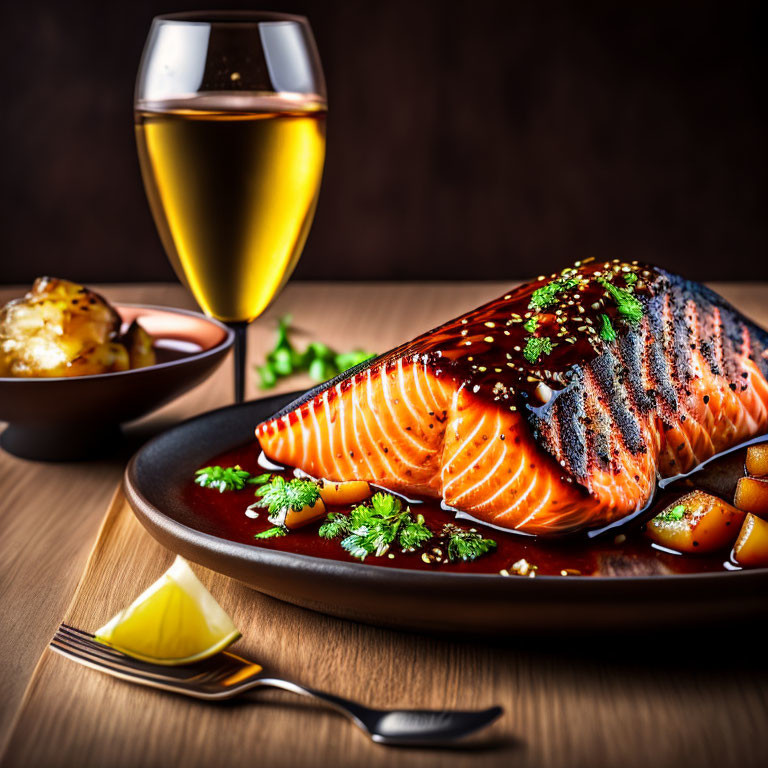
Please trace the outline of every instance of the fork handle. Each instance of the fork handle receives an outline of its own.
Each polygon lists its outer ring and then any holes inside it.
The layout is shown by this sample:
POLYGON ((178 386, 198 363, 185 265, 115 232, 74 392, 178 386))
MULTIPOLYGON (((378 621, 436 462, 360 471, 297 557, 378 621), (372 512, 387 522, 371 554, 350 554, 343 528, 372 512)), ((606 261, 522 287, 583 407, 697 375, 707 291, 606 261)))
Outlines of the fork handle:
POLYGON ((499 706, 483 710, 466 711, 446 710, 383 710, 373 709, 335 695, 283 679, 263 677, 253 681, 253 687, 267 686, 277 688, 320 700, 344 714, 377 743, 395 745, 435 745, 454 741, 485 727, 498 718, 503 711, 499 706))
POLYGON ((256 681, 256 687, 271 687, 285 690, 308 697, 317 699, 322 701, 353 720, 358 727, 367 732, 369 727, 365 721, 366 717, 372 710, 357 703, 329 693, 298 684, 292 681, 276 678, 260 678, 256 681))

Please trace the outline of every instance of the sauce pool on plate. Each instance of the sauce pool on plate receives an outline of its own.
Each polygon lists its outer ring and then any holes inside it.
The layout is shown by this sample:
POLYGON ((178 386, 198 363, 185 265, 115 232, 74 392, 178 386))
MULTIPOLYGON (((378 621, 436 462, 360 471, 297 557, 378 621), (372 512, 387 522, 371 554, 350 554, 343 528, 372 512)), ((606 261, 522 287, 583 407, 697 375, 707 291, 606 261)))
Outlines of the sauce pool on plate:
MULTIPOLYGON (((466 529, 475 529, 483 537, 493 539, 497 545, 495 549, 473 561, 428 562, 421 557, 424 552, 430 554, 438 543, 427 542, 423 550, 407 553, 394 544, 383 556, 368 555, 365 565, 439 572, 556 576, 639 576, 705 573, 736 569, 727 550, 707 555, 684 555, 662 550, 652 544, 642 532, 642 523, 634 522, 618 532, 609 531, 593 540, 581 535, 561 540, 544 540, 496 530, 470 520, 455 517, 454 513, 441 508, 438 499, 421 499, 408 503, 413 513, 423 515, 430 530, 437 532, 447 523, 454 523, 466 529)), ((358 562, 341 547, 338 539, 325 539, 318 535, 319 521, 292 531, 287 535, 263 539, 253 537, 271 526, 265 509, 258 509, 258 518, 246 516, 246 508, 255 501, 253 486, 223 493, 195 485, 193 470, 183 498, 201 521, 201 530, 242 544, 335 560, 358 562)), ((644 520, 696 487, 731 500, 738 477, 743 474, 745 449, 740 449, 712 461, 692 475, 668 484, 657 496, 644 520)), ((256 441, 210 459, 209 464, 230 467, 238 465, 253 475, 265 473, 258 460, 262 450, 256 441)), ((271 473, 289 480, 294 477, 293 471, 288 468, 271 473)), ((329 507, 328 512, 349 512, 349 507, 329 507)))

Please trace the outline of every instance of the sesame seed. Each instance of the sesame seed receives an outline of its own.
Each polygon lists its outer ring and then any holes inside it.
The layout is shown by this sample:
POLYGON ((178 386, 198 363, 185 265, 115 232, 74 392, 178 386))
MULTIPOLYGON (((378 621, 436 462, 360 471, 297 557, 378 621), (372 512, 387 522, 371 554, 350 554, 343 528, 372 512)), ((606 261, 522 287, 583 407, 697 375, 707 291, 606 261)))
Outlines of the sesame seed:
POLYGON ((483 340, 488 343, 493 343, 494 339, 492 336, 485 336, 483 340))
POLYGON ((492 321, 486 321, 484 324, 486 327, 493 328, 495 327, 495 323, 492 321))

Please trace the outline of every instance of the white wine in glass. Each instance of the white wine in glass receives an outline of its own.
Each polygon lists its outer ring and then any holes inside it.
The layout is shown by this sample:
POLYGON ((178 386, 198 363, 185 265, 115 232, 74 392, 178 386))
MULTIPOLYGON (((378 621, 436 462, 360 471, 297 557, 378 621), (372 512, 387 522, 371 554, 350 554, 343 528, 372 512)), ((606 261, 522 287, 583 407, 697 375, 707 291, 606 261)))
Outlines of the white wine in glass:
POLYGON ((314 216, 324 163, 326 100, 322 72, 309 25, 304 18, 269 13, 203 12, 162 16, 154 19, 140 68, 135 101, 136 136, 143 179, 155 222, 171 263, 204 312, 229 324, 236 332, 235 361, 236 402, 244 399, 245 331, 247 324, 263 313, 292 272, 300 256, 314 216))

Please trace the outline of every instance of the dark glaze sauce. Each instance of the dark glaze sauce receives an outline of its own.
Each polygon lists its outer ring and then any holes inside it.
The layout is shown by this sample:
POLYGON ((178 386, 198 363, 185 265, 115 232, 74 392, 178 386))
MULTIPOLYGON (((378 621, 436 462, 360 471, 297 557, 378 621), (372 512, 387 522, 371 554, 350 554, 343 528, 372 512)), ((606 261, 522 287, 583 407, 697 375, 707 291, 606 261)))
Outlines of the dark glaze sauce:
POLYGON ((555 392, 568 386, 570 373, 575 365, 584 365, 600 355, 606 343, 600 335, 605 315, 617 335, 626 333, 629 325, 619 312, 617 304, 606 291, 605 280, 620 289, 630 292, 642 301, 661 277, 652 267, 616 260, 602 263, 580 263, 548 277, 542 276, 392 351, 384 357, 396 360, 404 355, 444 362, 447 370, 476 394, 496 402, 507 402, 513 411, 527 402, 535 407, 543 404, 537 397, 542 382, 555 392), (550 340, 551 349, 533 360, 524 356, 528 340, 532 338, 550 340), (555 287, 550 304, 540 311, 532 304, 533 293, 548 286, 555 287), (535 328, 526 327, 527 321, 535 321, 535 328))
MULTIPOLYGON (((552 405, 558 393, 568 386, 574 367, 586 364, 602 353, 607 343, 600 334, 605 315, 618 337, 631 328, 606 289, 604 281, 632 294, 643 304, 665 278, 651 266, 616 259, 610 262, 583 261, 548 277, 543 275, 470 312, 394 349, 366 365, 388 365, 402 358, 417 359, 434 364, 434 374, 449 376, 478 396, 507 406, 512 412, 526 406, 534 409, 552 405), (531 305, 534 292, 557 283, 563 287, 553 293, 551 304, 540 311, 531 305), (533 361, 524 355, 530 337, 549 340, 552 348, 533 361), (525 323, 534 318, 537 326, 532 330, 525 323)), ((348 376, 339 382, 342 393, 352 384, 354 378, 348 376)), ((292 425, 297 416, 295 410, 285 414, 292 425)), ((328 389, 329 401, 338 396, 334 387, 328 389)))
MULTIPOLYGON (((641 526, 623 530, 618 539, 611 533, 597 540, 543 540, 500 531, 469 520, 457 519, 431 498, 411 505, 413 510, 423 515, 429 528, 437 532, 445 522, 454 522, 465 528, 475 528, 482 536, 494 539, 498 545, 495 551, 472 562, 430 564, 422 561, 421 552, 405 553, 395 546, 382 557, 368 556, 365 565, 449 572, 497 574, 522 559, 537 567, 536 575, 560 575, 566 569, 580 572, 569 576, 623 576, 685 574, 734 570, 727 551, 706 555, 678 555, 655 548, 643 534, 641 526)), ((200 530, 243 544, 349 562, 358 562, 344 551, 337 540, 327 540, 316 535, 320 522, 290 532, 287 536, 267 539, 254 539, 254 534, 271 527, 265 511, 260 510, 258 519, 247 518, 244 509, 254 501, 253 489, 223 493, 194 485, 192 467, 188 484, 184 491, 184 501, 197 515, 200 530)), ((651 516, 694 488, 699 488, 731 501, 738 477, 744 474, 745 449, 741 448, 708 463, 701 471, 670 483, 656 496, 651 516)), ((259 464, 260 446, 254 442, 211 459, 208 463, 229 466, 238 465, 255 475, 265 472, 259 464)), ((274 472, 288 479, 293 477, 293 471, 274 472)), ((349 511, 333 507, 329 511, 349 511)), ((432 551, 429 544, 424 551, 432 551)))

